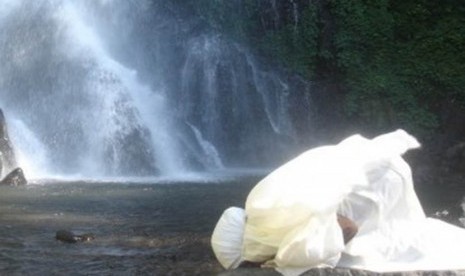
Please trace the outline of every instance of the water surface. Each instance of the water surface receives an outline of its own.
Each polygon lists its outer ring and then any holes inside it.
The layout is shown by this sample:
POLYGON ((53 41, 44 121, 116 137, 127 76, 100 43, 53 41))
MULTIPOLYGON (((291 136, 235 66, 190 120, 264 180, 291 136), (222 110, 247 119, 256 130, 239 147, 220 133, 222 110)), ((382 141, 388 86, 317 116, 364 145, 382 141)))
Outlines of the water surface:
POLYGON ((51 275, 55 274, 82 275, 207 275, 220 269, 214 260, 208 244, 210 234, 218 218, 226 207, 233 205, 242 206, 248 191, 256 181, 255 177, 228 182, 190 183, 126 183, 58 182, 22 187, 0 187, 0 275, 51 275), (68 244, 55 240, 55 232, 61 229, 71 230, 77 234, 91 232, 97 237, 94 241, 84 243, 68 244))

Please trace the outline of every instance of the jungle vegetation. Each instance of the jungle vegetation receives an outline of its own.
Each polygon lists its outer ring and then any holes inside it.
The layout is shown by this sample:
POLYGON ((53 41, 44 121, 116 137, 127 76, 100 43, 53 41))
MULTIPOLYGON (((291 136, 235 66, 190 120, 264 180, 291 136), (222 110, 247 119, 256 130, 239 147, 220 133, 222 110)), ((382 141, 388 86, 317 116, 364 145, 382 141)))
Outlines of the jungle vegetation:
POLYGON ((442 113, 451 106, 465 114, 465 2, 450 0, 305 0, 238 0, 234 1, 218 0, 191 0, 184 3, 213 28, 246 45, 266 60, 276 63, 312 81, 340 83, 343 100, 340 108, 348 118, 376 130, 382 130, 395 126, 404 127, 423 135, 436 131, 445 123, 442 113))

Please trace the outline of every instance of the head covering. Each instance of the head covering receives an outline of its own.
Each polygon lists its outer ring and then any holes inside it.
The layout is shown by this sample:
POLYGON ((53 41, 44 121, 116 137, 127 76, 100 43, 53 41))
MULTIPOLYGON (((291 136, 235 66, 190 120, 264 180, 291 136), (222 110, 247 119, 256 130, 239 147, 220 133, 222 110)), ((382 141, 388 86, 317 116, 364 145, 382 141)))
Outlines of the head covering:
POLYGON ((222 266, 226 269, 233 269, 238 267, 242 261, 241 255, 244 230, 245 228, 246 214, 244 209, 236 207, 230 207, 224 211, 217 224, 213 232, 211 239, 211 244, 216 257, 222 266))

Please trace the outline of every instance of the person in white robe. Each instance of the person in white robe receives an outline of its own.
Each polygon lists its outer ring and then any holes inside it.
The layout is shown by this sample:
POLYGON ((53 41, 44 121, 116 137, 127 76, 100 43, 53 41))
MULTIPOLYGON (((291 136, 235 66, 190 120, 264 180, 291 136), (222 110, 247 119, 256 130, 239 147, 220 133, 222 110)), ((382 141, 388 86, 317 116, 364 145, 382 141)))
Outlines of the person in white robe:
POLYGON ((285 276, 298 275, 314 267, 347 267, 381 272, 419 270, 456 270, 465 269, 465 230, 438 220, 427 219, 414 190, 410 167, 401 156, 407 151, 421 146, 416 139, 401 129, 372 139, 367 139, 359 135, 352 136, 335 145, 318 147, 307 151, 275 170, 257 184, 248 195, 244 209, 237 207, 228 208, 220 218, 212 234, 211 243, 215 256, 225 269, 234 269, 245 261, 259 263, 264 267, 273 267, 285 276), (342 216, 355 223, 358 228, 357 234, 346 244, 337 216, 342 216))

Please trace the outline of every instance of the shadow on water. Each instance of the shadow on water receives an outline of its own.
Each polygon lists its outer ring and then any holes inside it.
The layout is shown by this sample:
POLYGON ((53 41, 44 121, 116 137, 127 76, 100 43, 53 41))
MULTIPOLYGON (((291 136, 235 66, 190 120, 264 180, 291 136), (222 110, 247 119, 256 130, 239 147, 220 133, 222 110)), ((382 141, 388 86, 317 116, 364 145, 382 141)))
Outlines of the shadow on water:
POLYGON ((96 183, 82 182, 45 184, 22 187, 0 187, 0 275, 49 275, 53 274, 102 275, 207 275, 222 270, 214 260, 209 244, 209 236, 221 212, 230 205, 243 206, 246 196, 259 177, 248 177, 225 182, 156 184, 150 183, 96 183), (71 230, 77 234, 91 232, 97 237, 94 241, 74 244, 67 244, 55 240, 55 232, 61 229, 71 230))

